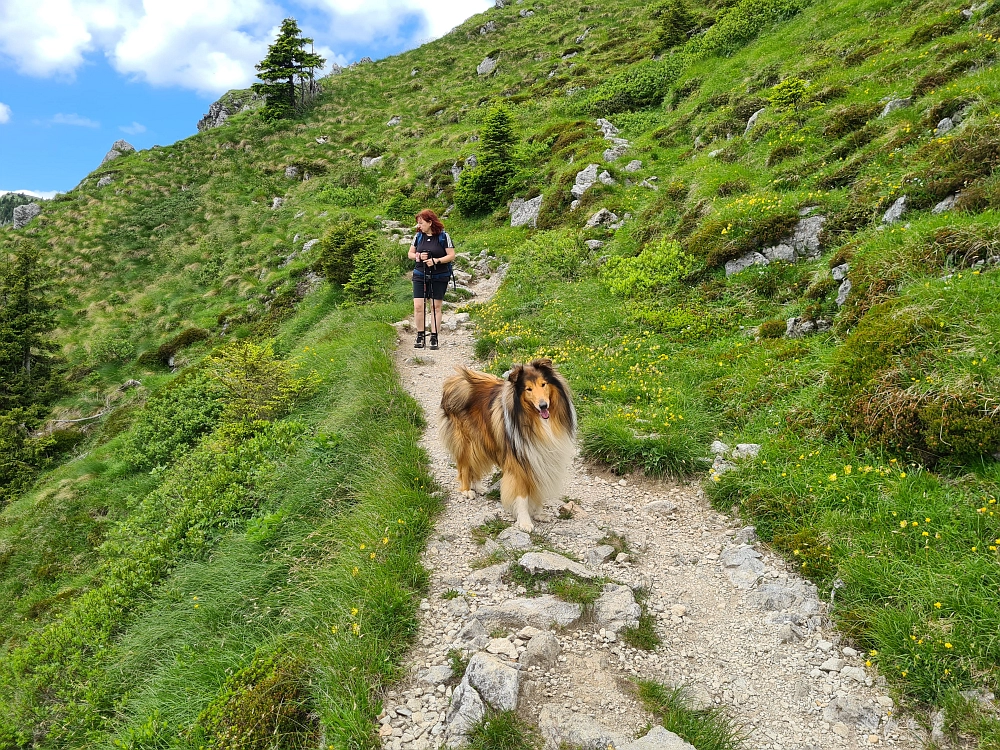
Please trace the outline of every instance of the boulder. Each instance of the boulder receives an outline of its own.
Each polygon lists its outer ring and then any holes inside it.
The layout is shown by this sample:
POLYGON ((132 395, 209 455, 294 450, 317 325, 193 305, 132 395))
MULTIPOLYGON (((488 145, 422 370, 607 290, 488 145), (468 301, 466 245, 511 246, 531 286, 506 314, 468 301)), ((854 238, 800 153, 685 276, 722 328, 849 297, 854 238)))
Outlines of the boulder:
POLYGON ((520 654, 519 663, 525 668, 533 666, 542 670, 549 670, 556 666, 560 650, 558 638, 552 632, 544 631, 530 639, 525 650, 520 654))
MULTIPOLYGON (((612 162, 623 156, 630 144, 626 141, 623 143, 619 143, 604 151, 602 157, 605 162, 612 162)), ((616 139, 620 141, 625 139, 616 139)))
POLYGON ((810 334, 817 329, 814 321, 797 317, 791 317, 786 322, 786 326, 785 337, 795 339, 802 338, 810 334))
POLYGON ((882 119, 891 113, 900 109, 910 106, 912 103, 912 98, 891 99, 885 106, 880 116, 882 119))
POLYGON ((645 736, 628 743, 618 746, 618 750, 695 750, 694 746, 684 740, 676 734, 671 732, 661 725, 655 725, 645 736))
POLYGON ((543 195, 539 195, 529 200, 523 200, 519 198, 515 198, 511 203, 509 207, 510 217, 510 223, 511 227, 524 226, 536 227, 539 214, 543 199, 543 195))
POLYGON ((616 184, 616 182, 609 172, 606 170, 600 173, 597 177, 598 181, 605 185, 611 186, 616 184))
POLYGON ((827 217, 820 215, 804 216, 796 225, 790 244, 799 256, 812 257, 819 255, 820 251, 819 235, 827 217))
POLYGON ((605 138, 612 138, 618 135, 619 129, 606 119, 604 118, 598 118, 596 121, 596 125, 600 128, 605 138))
POLYGON ((114 143, 109 151, 102 160, 101 165, 113 160, 123 155, 134 152, 135 148, 130 144, 124 140, 119 140, 114 143))
POLYGON ((749 118, 744 131, 744 136, 746 136, 755 126, 760 116, 766 109, 766 108, 761 108, 754 112, 749 118))
POLYGON ((534 11, 529 9, 523 9, 519 11, 519 16, 523 18, 527 18, 534 15, 534 11))
POLYGON ((594 214, 593 214, 584 227, 590 229, 601 225, 608 226, 618 222, 618 216, 606 208, 602 208, 594 214))
POLYGON ((932 209, 932 214, 940 214, 944 212, 952 210, 956 204, 958 196, 957 194, 951 194, 935 205, 932 209))
POLYGON ((576 622, 583 613, 582 605, 563 601, 551 595, 543 595, 535 598, 519 598, 508 600, 496 606, 480 606, 476 613, 476 618, 484 624, 499 624, 514 627, 531 626, 546 630, 553 625, 560 627, 566 627, 576 622))
POLYGON ((485 35, 491 33, 495 31, 497 27, 496 21, 490 20, 479 29, 479 35, 485 35))
POLYGON ((113 175, 108 174, 103 176, 98 180, 97 187, 99 188, 107 186, 113 182, 113 175))
POLYGON ((597 575, 583 565, 561 555, 550 552, 529 552, 521 557, 518 563, 523 569, 532 574, 553 574, 569 572, 581 578, 590 579, 597 575))
POLYGON ((464 169, 457 163, 453 164, 450 170, 453 176, 453 182, 457 183, 464 169))
POLYGON ((498 58, 492 58, 487 56, 477 67, 477 74, 480 76, 488 75, 494 72, 498 64, 498 58))
POLYGON ((271 209, 276 210, 280 208, 283 204, 284 199, 281 197, 274 197, 272 201, 271 209))
POLYGON ((715 439, 710 446, 710 452, 714 455, 719 456, 728 454, 730 450, 729 446, 721 441, 715 439))
POLYGON ((603 247, 604 243, 603 241, 594 239, 585 240, 585 245, 592 251, 598 250, 603 247))
POLYGON ((851 279, 845 278, 838 289, 838 293, 836 299, 836 303, 838 307, 842 307, 845 304, 852 287, 851 279))
POLYGON ((461 744, 466 738, 468 733, 485 715, 486 707, 481 697, 474 688, 470 686, 467 675, 455 690, 445 716, 445 723, 448 740, 461 744))
POLYGON ((633 173, 637 172, 641 169, 643 164, 641 160, 631 160, 624 168, 625 172, 633 173))
POLYGON ((22 228, 28 224, 37 216, 41 213, 41 207, 36 203, 33 202, 17 206, 13 209, 12 221, 14 230, 22 228))
POLYGON ((903 195, 894 201, 891 207, 885 213, 882 220, 882 224, 892 224, 899 221, 907 209, 907 196, 903 195))
POLYGON ((463 681, 467 681, 479 694, 483 701, 493 708, 500 711, 511 711, 516 708, 519 689, 519 671, 488 654, 480 652, 474 655, 469 662, 463 681))
POLYGON ((574 197, 579 198, 598 180, 597 171, 599 168, 599 164, 590 164, 585 168, 576 174, 574 183, 570 191, 574 197))
POLYGON ((389 127, 393 127, 401 123, 401 116, 394 116, 385 124, 389 127))
POLYGON ((361 164, 362 168, 376 168, 380 166, 383 162, 384 156, 381 155, 376 157, 362 157, 361 164))
POLYGON ((461 646, 478 649, 486 647, 490 640, 487 632, 481 621, 477 618, 472 619, 464 625, 457 635, 455 642, 461 646))
POLYGON ((293 165, 286 167, 284 171, 284 176, 287 178, 292 179, 297 177, 299 173, 298 167, 293 165))
POLYGON ((465 168, 473 168, 478 166, 478 160, 475 154, 471 154, 464 160, 465 168))
POLYGON ((831 276, 836 281, 841 281, 846 278, 849 271, 849 263, 845 262, 831 269, 831 276))
POLYGON ((949 118, 943 118, 937 125, 935 132, 935 136, 939 137, 952 130, 956 126, 952 118, 948 117, 949 118))
POLYGON ((757 252, 749 252, 738 258, 725 262, 725 269, 727 277, 741 272, 754 265, 767 265, 769 262, 765 256, 757 252))
POLYGON ((522 550, 529 549, 532 544, 530 535, 514 526, 511 526, 501 532, 496 536, 496 542, 502 547, 513 550, 522 550))
POLYGON ((418 681, 431 684, 435 686, 444 683, 452 677, 452 670, 450 666, 446 665, 439 665, 422 670, 418 674, 418 681))
POLYGON ((790 245, 780 244, 776 246, 764 249, 762 253, 769 262, 780 261, 791 263, 795 261, 797 257, 794 248, 790 245))
POLYGON ((587 564, 591 566, 596 567, 606 562, 616 554, 615 548, 610 545, 601 545, 587 551, 584 556, 587 564))
POLYGON ((736 460, 756 458, 761 448, 761 444, 738 444, 733 451, 731 457, 736 460))
POLYGON ((632 628, 637 627, 641 613, 641 607, 636 602, 632 591, 627 585, 605 584, 602 595, 594 602, 594 621, 596 625, 604 627, 617 633, 626 628, 632 628))
POLYGON ((544 742, 546 750, 557 750, 565 745, 582 750, 606 750, 610 747, 618 748, 627 743, 624 736, 607 728, 588 716, 572 711, 557 704, 552 703, 542 706, 538 721, 538 728, 544 742))
POLYGON ((318 239, 310 239, 303 244, 302 249, 303 252, 308 252, 321 241, 318 239))

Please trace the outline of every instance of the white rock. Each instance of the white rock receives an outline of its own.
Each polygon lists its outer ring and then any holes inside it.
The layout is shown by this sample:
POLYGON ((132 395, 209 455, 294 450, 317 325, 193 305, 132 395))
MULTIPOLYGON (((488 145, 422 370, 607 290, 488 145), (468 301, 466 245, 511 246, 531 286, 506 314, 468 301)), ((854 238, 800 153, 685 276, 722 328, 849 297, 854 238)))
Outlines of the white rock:
POLYGON ((669 731, 661 725, 655 725, 644 737, 622 745, 618 746, 618 750, 696 750, 693 746, 674 733, 669 731))
POLYGON ((744 135, 745 136, 754 128, 760 116, 766 109, 766 108, 761 108, 754 112, 749 119, 745 128, 744 135))
POLYGON ((643 163, 641 160, 631 160, 624 168, 625 172, 633 173, 641 170, 643 163))
POLYGON ((518 655, 517 649, 512 642, 505 638, 496 638, 491 640, 486 649, 487 653, 506 656, 512 659, 516 659, 518 655))
POLYGON ((521 226, 527 226, 536 227, 539 214, 543 199, 541 194, 531 199, 525 200, 518 198, 513 199, 509 206, 510 222, 510 226, 514 227, 521 226))
POLYGON ((496 606, 481 606, 476 613, 477 618, 484 623, 494 623, 520 627, 529 625, 535 627, 546 629, 553 625, 566 627, 577 621, 582 614, 582 605, 562 601, 551 595, 545 595, 529 599, 521 598, 507 600, 496 606))
POLYGON ((519 671, 487 654, 480 652, 471 657, 464 679, 479 693, 485 703, 498 710, 507 711, 516 709, 519 689, 519 671))
POLYGON ((561 555, 550 552, 529 552, 521 557, 518 563, 523 569, 532 574, 543 573, 555 573, 568 572, 586 579, 594 578, 596 574, 585 566, 561 555))
POLYGON ((496 68, 498 63, 498 59, 487 57, 477 66, 477 73, 479 76, 490 75, 496 68))
POLYGON ((594 602, 594 620, 595 624, 617 632, 627 628, 637 627, 641 613, 641 607, 635 601, 633 591, 626 585, 605 584, 602 595, 594 602))

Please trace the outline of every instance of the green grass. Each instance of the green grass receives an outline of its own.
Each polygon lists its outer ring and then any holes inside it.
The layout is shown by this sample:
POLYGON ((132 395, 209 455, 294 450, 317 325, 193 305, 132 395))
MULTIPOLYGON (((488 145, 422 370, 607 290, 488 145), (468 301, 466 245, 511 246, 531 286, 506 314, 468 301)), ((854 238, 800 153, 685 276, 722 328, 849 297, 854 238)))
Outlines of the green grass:
POLYGON ((469 734, 468 747, 474 750, 534 750, 542 745, 540 738, 535 730, 513 712, 491 712, 472 728, 469 734))
MULTIPOLYGON (((702 476, 712 439, 763 444, 761 455, 707 488, 720 511, 733 508, 825 591, 840 579, 833 617, 903 701, 919 712, 948 707, 948 728, 985 747, 997 741, 997 719, 959 702, 961 690, 1000 688, 998 585, 997 369, 998 141, 997 14, 989 8, 964 21, 942 2, 896 7, 849 0, 750 2, 691 9, 712 28, 657 62, 666 32, 648 6, 609 0, 599 10, 575 0, 520 17, 516 5, 471 19, 435 43, 325 80, 316 107, 296 121, 265 123, 250 112, 171 146, 124 156, 50 203, 20 235, 36 243, 57 272, 63 304, 54 337, 66 362, 68 389, 53 411, 70 420, 114 408, 97 424, 72 427, 74 449, 43 466, 35 485, 2 509, 0 528, 0 747, 32 735, 42 747, 109 741, 151 746, 187 727, 191 745, 208 704, 230 717, 267 684, 305 692, 324 736, 371 746, 374 690, 395 676, 423 583, 415 560, 436 508, 415 440, 424 422, 390 370, 391 323, 407 314, 402 245, 381 241, 378 268, 398 272, 385 292, 399 303, 347 307, 341 286, 324 282, 307 294, 319 253, 300 250, 337 220, 378 230, 377 214, 407 220, 414 206, 444 211, 455 195, 450 166, 474 153, 483 114, 500 99, 511 109, 519 138, 510 196, 544 195, 538 230, 509 227, 505 208, 481 219, 450 214, 446 225, 462 251, 510 262, 506 282, 491 304, 468 306, 477 324, 476 352, 495 374, 534 356, 551 356, 574 390, 584 454, 614 469, 677 477, 702 476), (279 359, 299 360, 324 378, 320 388, 250 440, 266 461, 237 461, 216 493, 207 493, 225 418, 198 394, 199 361, 233 339, 272 340, 279 359), (778 241, 807 205, 826 216, 820 257, 723 276, 723 260, 778 241), (607 115, 632 144, 621 161, 604 163, 596 116, 607 115), (597 185, 571 210, 569 188, 583 164, 607 167, 617 184, 597 185), (773 337, 790 316, 832 322, 830 331, 798 340, 773 337), (601 206, 632 217, 617 231, 581 228, 601 206), (846 261, 854 290, 840 309, 830 269, 846 261), (904 193, 911 207, 901 224, 880 230, 881 213, 904 193), (966 122, 943 138, 933 135, 938 120, 963 110, 966 122), (482 79, 472 72, 486 54, 502 51, 496 74, 482 79), (914 104, 881 119, 882 100, 911 95, 914 104), (932 205, 961 188, 957 210, 932 216, 932 205), (185 375, 168 374, 159 353, 174 348, 185 375), (361 156, 385 155, 380 169, 361 170, 361 156), (216 516, 178 498, 210 498, 216 516), (312 179, 285 179, 284 167, 295 164, 312 179), (748 116, 768 104, 753 130, 743 135, 748 116), (144 389, 117 394, 128 378, 139 378, 144 389), (130 556, 148 568, 113 567, 130 556), (644 162, 638 174, 622 169, 631 158, 644 162), (486 18, 497 21, 497 32, 478 33, 486 18), (636 184, 654 175, 658 191, 636 184)), ((14 232, 2 228, 0 253, 9 248, 14 232)))
POLYGON ((721 707, 695 708, 683 688, 669 688, 652 681, 637 681, 638 695, 644 706, 660 720, 663 726, 700 750, 742 750, 747 747, 748 738, 741 732, 733 718, 721 707))

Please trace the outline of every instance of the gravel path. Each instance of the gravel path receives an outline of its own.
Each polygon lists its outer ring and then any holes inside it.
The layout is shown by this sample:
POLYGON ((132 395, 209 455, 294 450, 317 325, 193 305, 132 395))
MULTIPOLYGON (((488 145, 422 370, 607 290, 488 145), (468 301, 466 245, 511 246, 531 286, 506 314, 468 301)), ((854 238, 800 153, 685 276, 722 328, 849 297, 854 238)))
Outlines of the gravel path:
MULTIPOLYGON (((500 677, 512 675, 517 712, 540 729, 548 749, 561 743, 602 750, 612 741, 620 749, 653 721, 634 697, 630 680, 638 677, 686 687, 697 703, 726 706, 748 738, 747 748, 851 749, 879 745, 918 749, 925 744, 912 719, 897 719, 883 680, 865 667, 865 657, 839 641, 813 588, 756 541, 753 531, 711 508, 698 484, 656 481, 638 475, 620 478, 582 459, 575 460, 565 494, 577 507, 573 518, 561 518, 557 507, 546 507, 531 538, 511 530, 480 546, 470 532, 502 511, 498 501, 487 497, 459 498, 454 467, 438 437, 437 418, 442 382, 458 364, 474 365, 472 331, 446 312, 441 350, 413 350, 413 335, 402 326, 396 361, 403 383, 424 409, 430 423, 423 440, 436 478, 449 496, 423 560, 431 573, 429 598, 421 603, 421 630, 408 664, 408 676, 385 695, 380 734, 390 750, 424 750, 462 742, 462 722, 478 716, 468 702, 470 677, 486 704, 511 706, 474 675, 451 675, 448 654, 456 648, 465 658, 474 654, 500 677), (622 590, 624 609, 607 616, 600 603, 619 595, 612 585, 590 613, 564 627, 549 627, 555 610, 535 611, 548 597, 531 598, 504 573, 529 549, 564 553, 605 579, 649 592, 643 606, 654 617, 661 644, 650 653, 627 647, 617 631, 636 614, 630 591, 622 590), (600 545, 612 533, 626 540, 630 553, 622 556, 600 545)), ((496 274, 473 285, 477 300, 489 299, 499 282, 496 274)))

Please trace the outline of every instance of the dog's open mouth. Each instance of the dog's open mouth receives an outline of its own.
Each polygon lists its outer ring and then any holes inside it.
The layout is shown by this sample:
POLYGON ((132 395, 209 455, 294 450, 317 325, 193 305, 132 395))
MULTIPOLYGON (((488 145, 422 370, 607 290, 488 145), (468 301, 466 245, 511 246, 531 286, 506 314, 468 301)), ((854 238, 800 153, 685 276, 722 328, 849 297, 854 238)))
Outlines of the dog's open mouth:
POLYGON ((550 415, 548 410, 547 408, 545 409, 541 409, 539 410, 540 416, 544 419, 548 419, 550 415))

